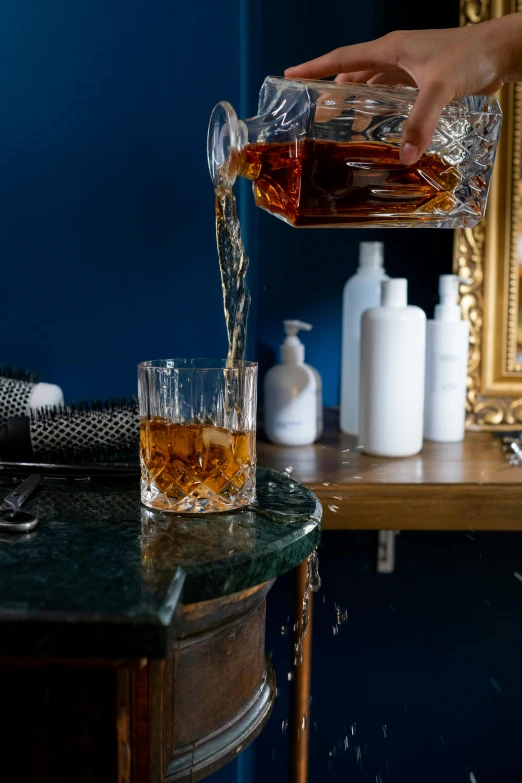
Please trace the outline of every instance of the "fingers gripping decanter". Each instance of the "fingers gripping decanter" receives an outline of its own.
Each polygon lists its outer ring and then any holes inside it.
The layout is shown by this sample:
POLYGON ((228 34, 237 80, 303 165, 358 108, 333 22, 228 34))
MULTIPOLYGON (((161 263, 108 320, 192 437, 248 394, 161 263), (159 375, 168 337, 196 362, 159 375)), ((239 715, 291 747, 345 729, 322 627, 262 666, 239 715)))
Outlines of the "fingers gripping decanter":
POLYGON ((255 204, 295 227, 473 227, 483 218, 502 117, 497 99, 486 96, 472 96, 453 101, 445 107, 427 152, 412 167, 401 164, 399 153, 402 132, 417 94, 414 88, 285 79, 267 76, 260 91, 258 115, 248 120, 239 120, 232 106, 224 101, 218 104, 211 115, 208 138, 208 158, 210 171, 215 187, 231 188, 238 175, 252 180, 255 204))

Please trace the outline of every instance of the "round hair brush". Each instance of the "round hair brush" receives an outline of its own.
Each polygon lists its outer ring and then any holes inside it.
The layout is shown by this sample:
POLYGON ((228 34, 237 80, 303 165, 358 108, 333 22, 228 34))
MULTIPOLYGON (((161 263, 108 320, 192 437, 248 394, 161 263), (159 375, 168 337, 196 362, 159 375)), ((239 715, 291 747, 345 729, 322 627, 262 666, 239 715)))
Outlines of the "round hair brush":
POLYGON ((11 416, 0 430, 0 460, 30 460, 37 459, 48 461, 59 459, 65 462, 107 459, 117 459, 124 454, 137 456, 139 441, 139 418, 138 403, 136 399, 127 400, 123 399, 72 406, 32 410, 30 415, 11 416))

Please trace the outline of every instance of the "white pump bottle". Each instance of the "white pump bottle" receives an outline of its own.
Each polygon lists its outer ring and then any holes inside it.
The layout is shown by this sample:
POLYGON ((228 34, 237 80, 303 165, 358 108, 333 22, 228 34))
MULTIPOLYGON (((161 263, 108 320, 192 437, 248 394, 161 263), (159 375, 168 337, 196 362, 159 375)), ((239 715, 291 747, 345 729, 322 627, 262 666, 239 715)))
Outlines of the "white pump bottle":
POLYGON ((311 445, 322 433, 322 383, 319 373, 312 367, 304 363, 305 349, 297 334, 301 330, 309 331, 313 326, 304 322, 296 320, 284 320, 286 339, 280 347, 280 364, 271 368, 265 376, 264 389, 265 433, 269 440, 277 444, 293 446, 311 445))
POLYGON ((359 417, 360 355, 361 327, 361 316, 367 309, 379 306, 381 302, 381 281, 388 279, 383 266, 384 260, 384 246, 382 242, 360 242, 359 247, 359 265, 356 273, 346 282, 343 293, 342 360, 341 374, 340 429, 346 434, 358 435, 359 417))
POLYGON ((458 304, 459 278, 455 275, 442 275, 439 279, 439 290, 440 302, 435 309, 435 319, 427 322, 425 408, 424 427, 424 435, 429 440, 443 442, 458 442, 464 438, 467 371, 469 336, 469 323, 461 319, 461 312, 458 304))

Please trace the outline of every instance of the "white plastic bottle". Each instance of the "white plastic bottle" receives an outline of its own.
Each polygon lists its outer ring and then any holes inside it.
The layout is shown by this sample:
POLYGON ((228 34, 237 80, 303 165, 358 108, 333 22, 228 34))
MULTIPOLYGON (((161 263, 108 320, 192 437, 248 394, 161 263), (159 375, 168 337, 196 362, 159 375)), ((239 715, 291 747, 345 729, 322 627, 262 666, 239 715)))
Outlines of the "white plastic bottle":
POLYGON ((417 454, 422 449, 424 388, 426 316, 420 308, 407 305, 407 279, 391 279, 382 282, 382 306, 368 310, 362 315, 361 332, 361 375, 360 400, 359 444, 366 453, 384 457, 405 457, 417 454))
POLYGON ((271 368, 265 376, 264 389, 265 431, 267 438, 277 444, 295 446, 312 444, 320 435, 322 428, 322 384, 318 371, 304 363, 304 346, 296 334, 301 330, 310 330, 312 325, 296 320, 285 320, 284 325, 286 337, 280 348, 280 364, 271 368))
POLYGON ((440 302, 435 309, 435 319, 427 322, 425 407, 424 432, 426 438, 433 441, 448 442, 458 442, 464 439, 466 390, 469 337, 469 323, 461 319, 461 313, 458 301, 459 278, 454 275, 442 275, 439 279, 439 290, 440 302))
POLYGON ((361 317, 365 310, 379 306, 381 299, 381 281, 388 279, 383 266, 383 242, 360 242, 359 247, 359 265, 356 273, 345 284, 343 295, 342 358, 341 371, 340 428, 344 433, 358 435, 359 417, 360 354, 361 317))

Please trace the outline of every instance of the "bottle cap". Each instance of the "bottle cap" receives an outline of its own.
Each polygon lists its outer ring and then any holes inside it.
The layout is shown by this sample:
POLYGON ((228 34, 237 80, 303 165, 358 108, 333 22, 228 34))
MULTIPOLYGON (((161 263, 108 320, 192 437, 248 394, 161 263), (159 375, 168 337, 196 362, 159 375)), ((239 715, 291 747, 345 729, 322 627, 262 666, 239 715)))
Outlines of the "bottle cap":
POLYGON ((439 278, 439 292, 440 304, 436 305, 435 310, 435 320, 440 321, 453 322, 461 320, 460 306, 458 304, 459 288, 460 278, 456 275, 441 275, 439 278))
POLYGON ((364 241, 359 243, 359 269, 382 269, 384 262, 384 244, 381 242, 368 242, 364 241))
POLYGON ((407 306, 407 280, 404 278, 394 278, 382 281, 381 283, 382 307, 398 308, 402 308, 407 306))
POLYGON ((280 358, 282 363, 297 364, 303 364, 305 352, 304 346, 297 336, 297 333, 301 330, 309 331, 313 328, 310 324, 297 320, 285 320, 283 323, 286 336, 284 343, 280 347, 280 358))

